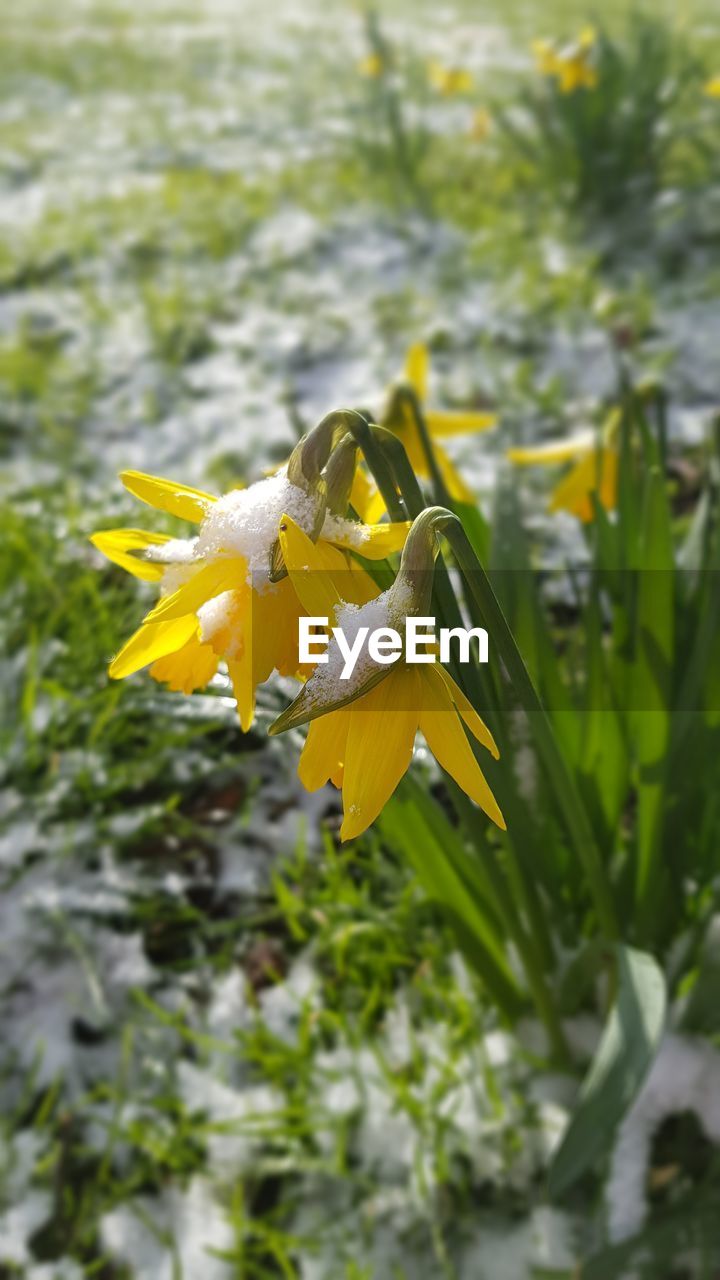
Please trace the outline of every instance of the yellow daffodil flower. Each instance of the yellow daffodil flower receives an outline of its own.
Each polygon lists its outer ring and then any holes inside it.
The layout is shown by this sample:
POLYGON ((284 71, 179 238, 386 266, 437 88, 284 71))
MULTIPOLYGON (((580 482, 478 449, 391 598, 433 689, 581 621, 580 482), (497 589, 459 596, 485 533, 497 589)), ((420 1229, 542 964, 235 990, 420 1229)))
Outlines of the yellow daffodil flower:
POLYGON ((601 442, 593 429, 584 431, 569 439, 549 442, 535 447, 513 448, 507 451, 507 458, 516 465, 554 465, 565 462, 574 462, 573 466, 566 472, 553 490, 549 504, 549 511, 565 510, 586 524, 595 516, 591 495, 595 493, 605 510, 614 509, 617 504, 618 454, 615 441, 619 420, 618 411, 613 411, 606 423, 601 442))
POLYGON ((598 82, 597 72, 591 61, 597 37, 594 28, 587 26, 580 33, 576 41, 568 46, 560 46, 543 38, 533 41, 532 47, 536 60, 537 69, 542 74, 556 80, 561 93, 569 94, 580 88, 594 89, 598 82))
POLYGON ((714 98, 720 98, 720 75, 715 75, 706 82, 704 86, 704 91, 705 95, 714 98))
POLYGON ((431 61, 428 65, 428 80, 432 87, 440 93, 446 96, 453 96, 463 94, 473 90, 473 76, 468 70, 455 67, 447 67, 436 61, 431 61))
POLYGON ((492 118, 487 108, 481 107, 475 110, 471 120, 468 132, 472 140, 478 142, 484 142, 489 136, 492 130, 492 118))
MULTIPOLYGON (((407 351, 403 373, 396 391, 407 385, 414 393, 422 409, 429 433, 433 440, 433 449, 439 470, 450 496, 458 501, 472 503, 475 497, 438 441, 442 438, 486 430, 496 424, 497 416, 491 412, 445 411, 427 407, 429 376, 429 353, 424 343, 415 343, 407 351)), ((411 407, 405 400, 398 403, 391 392, 388 409, 381 419, 383 425, 396 433, 402 441, 413 469, 419 477, 427 478, 429 474, 427 458, 411 407)), ((350 500, 357 513, 368 523, 376 522, 384 510, 383 501, 374 483, 364 470, 358 468, 350 500)))
MULTIPOLYGON (((270 727, 273 734, 309 721, 309 729, 297 772, 306 789, 315 791, 330 780, 343 791, 342 841, 362 834, 379 814, 409 767, 418 729, 440 765, 501 829, 505 829, 505 821, 475 756, 463 726, 497 759, 498 751, 492 735, 458 685, 439 664, 414 666, 400 659, 391 666, 361 666, 359 678, 346 685, 334 676, 332 641, 328 651, 328 664, 318 666, 291 707, 270 727)), ((345 629, 368 622, 372 627, 404 625, 403 604, 408 598, 401 572, 391 590, 381 593, 376 587, 370 600, 347 596, 352 593, 352 578, 327 569, 318 548, 289 516, 281 522, 280 539, 284 560, 293 584, 308 613, 329 618, 345 629)))
POLYGON ((158 583, 162 597, 110 664, 109 675, 120 679, 148 666, 152 677, 186 693, 208 684, 222 658, 227 662, 243 730, 247 731, 254 717, 256 688, 275 670, 292 676, 298 672, 297 642, 299 617, 304 611, 288 576, 273 581, 272 560, 280 519, 288 509, 318 541, 318 555, 328 567, 349 569, 348 551, 355 551, 368 559, 381 559, 402 547, 409 525, 387 523, 370 527, 328 513, 316 494, 291 483, 284 472, 244 489, 239 488, 219 497, 168 480, 129 470, 120 477, 126 488, 143 503, 200 526, 196 538, 181 539, 135 529, 113 529, 95 533, 90 541, 109 559, 142 580, 158 583))
POLYGON ((370 53, 363 57, 357 64, 358 71, 361 76, 371 79, 377 79, 381 77, 385 70, 385 64, 383 58, 377 53, 370 53))

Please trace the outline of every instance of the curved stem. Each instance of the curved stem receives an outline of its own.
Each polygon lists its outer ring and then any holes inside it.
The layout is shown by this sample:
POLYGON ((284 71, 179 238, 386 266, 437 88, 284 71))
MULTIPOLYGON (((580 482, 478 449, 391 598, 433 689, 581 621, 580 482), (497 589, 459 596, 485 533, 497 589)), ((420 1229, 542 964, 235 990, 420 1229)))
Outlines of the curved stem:
POLYGON ((432 481, 436 500, 439 504, 453 511, 454 507, 452 498, 448 490, 438 464, 427 423, 421 403, 415 391, 409 387, 403 387, 398 393, 398 397, 406 401, 414 418, 432 481))
POLYGON ((397 490, 391 468, 380 446, 377 442, 374 433, 377 429, 369 424, 366 418, 359 413, 348 411, 346 417, 346 428, 356 441, 375 480, 391 519, 395 521, 404 521, 408 516, 397 490))

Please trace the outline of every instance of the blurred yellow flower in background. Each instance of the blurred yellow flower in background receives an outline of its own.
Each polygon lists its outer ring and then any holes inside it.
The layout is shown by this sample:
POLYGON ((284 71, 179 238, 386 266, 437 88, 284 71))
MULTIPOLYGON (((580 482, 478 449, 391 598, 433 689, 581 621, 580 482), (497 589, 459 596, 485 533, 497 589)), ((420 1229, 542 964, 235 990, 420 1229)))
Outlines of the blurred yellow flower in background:
POLYGON ((427 67, 428 80, 432 87, 445 96, 453 96, 467 93, 472 90, 474 82, 472 74, 466 69, 455 67, 448 67, 437 61, 431 61, 427 67))
MULTIPOLYGON (((504 831, 504 819, 475 756, 463 726, 497 759, 498 751, 492 735, 463 692, 439 663, 418 666, 406 664, 401 658, 391 666, 360 668, 359 682, 335 680, 331 647, 328 651, 328 665, 318 665, 298 697, 269 730, 273 734, 310 721, 297 772, 306 790, 315 791, 329 780, 342 789, 343 813, 341 840, 348 840, 363 833, 381 812, 411 763, 416 733, 420 730, 435 758, 465 792, 504 831)), ((405 622, 392 609, 393 588, 383 594, 375 587, 373 599, 347 599, 350 575, 338 576, 326 570, 316 546, 289 517, 281 523, 280 538, 284 559, 296 591, 309 613, 328 617, 331 625, 341 625, 349 641, 348 629, 362 625, 401 627, 405 622)))
POLYGON ((492 131, 492 118, 490 112, 484 107, 480 107, 475 110, 473 114, 468 132, 470 137, 475 141, 482 142, 486 140, 492 131))
MULTIPOLYGON (((496 425, 497 415, 491 412, 435 410, 426 406, 429 384, 429 354, 425 343, 415 343, 408 349, 401 378, 390 397, 388 410, 381 420, 383 425, 397 434, 402 441, 414 471, 420 478, 428 478, 430 473, 426 454, 411 405, 407 400, 397 399, 397 393, 405 385, 415 394, 433 442, 433 450, 439 471, 451 497, 462 502, 474 502, 475 497, 438 441, 445 437, 483 431, 496 425)), ((350 501, 360 516, 369 523, 377 521, 386 509, 375 484, 365 471, 358 467, 350 501)))
POLYGON ((595 430, 589 429, 568 439, 547 442, 538 446, 510 448, 507 452, 508 459, 516 465, 554 465, 566 462, 574 463, 554 488, 549 503, 549 511, 565 510, 586 524, 594 518, 594 510, 591 495, 595 492, 601 505, 607 510, 614 509, 617 504, 618 456, 615 440, 619 423, 619 410, 613 410, 606 421, 600 441, 595 430))
POLYGON ((591 60, 597 37, 594 27, 585 26, 579 34, 576 41, 566 46, 561 46, 554 42, 543 39, 536 39, 532 44, 532 49, 536 59, 537 68, 540 73, 556 80, 561 93, 568 94, 579 88, 596 88, 598 81, 597 72, 591 60))
POLYGON ((714 98, 720 98, 720 75, 715 75, 706 82, 704 86, 704 93, 708 96, 714 98))
POLYGON ((385 70, 385 64, 383 58, 377 53, 370 53, 365 56, 358 62, 357 67, 359 74, 367 78, 374 79, 381 77, 385 70))

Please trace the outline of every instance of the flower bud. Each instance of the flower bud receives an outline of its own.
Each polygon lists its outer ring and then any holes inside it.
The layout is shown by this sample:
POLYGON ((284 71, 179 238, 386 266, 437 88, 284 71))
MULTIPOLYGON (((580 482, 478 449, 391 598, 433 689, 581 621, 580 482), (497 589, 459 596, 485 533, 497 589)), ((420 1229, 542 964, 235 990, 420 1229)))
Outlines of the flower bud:
POLYGON ((423 616, 427 614, 431 601, 434 565, 438 550, 437 536, 450 522, 457 522, 457 517, 445 508, 438 506, 424 509, 416 518, 409 532, 403 549, 400 567, 395 581, 389 591, 389 606, 393 625, 407 616, 423 616))
POLYGON ((331 514, 343 517, 346 516, 357 465, 357 445, 352 435, 346 434, 333 449, 325 469, 325 479, 327 490, 327 508, 331 514))
MULTIPOLYGON (((443 507, 427 508, 416 518, 407 537, 398 574, 392 586, 385 592, 363 605, 337 604, 330 626, 338 626, 350 642, 362 626, 371 630, 388 627, 404 633, 407 616, 422 616, 427 613, 431 598, 434 563, 438 548, 436 535, 451 522, 457 522, 457 517, 443 507)), ((328 661, 318 666, 293 702, 269 728, 269 733, 273 735, 301 725, 350 704, 367 693, 390 674, 392 666, 375 664, 369 657, 358 664, 349 680, 340 679, 343 662, 337 641, 332 639, 328 648, 328 661)))
MULTIPOLYGON (((316 499, 316 504, 312 527, 306 530, 313 541, 317 540, 323 525, 328 507, 328 495, 327 482, 323 473, 334 447, 347 432, 347 422, 351 411, 334 411, 323 418, 320 423, 304 436, 297 444, 288 461, 286 472, 288 481, 316 499)), ((284 563, 280 543, 276 539, 270 554, 270 580, 275 583, 285 577, 287 572, 284 563)))

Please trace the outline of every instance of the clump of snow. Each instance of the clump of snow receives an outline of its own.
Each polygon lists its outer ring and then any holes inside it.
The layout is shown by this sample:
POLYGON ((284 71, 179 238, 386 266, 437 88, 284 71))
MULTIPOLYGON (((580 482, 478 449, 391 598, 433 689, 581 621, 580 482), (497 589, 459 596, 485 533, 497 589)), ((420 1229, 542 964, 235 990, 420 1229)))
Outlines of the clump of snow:
POLYGON ((720 1055, 710 1044, 674 1034, 668 1034, 663 1041, 645 1082, 632 1107, 622 1122, 613 1155, 606 1192, 609 1236, 615 1242, 631 1237, 641 1229, 647 1213, 646 1186, 652 1139, 662 1122, 669 1116, 687 1111, 694 1112, 708 1140, 720 1143, 720 1055))
POLYGON ((310 962, 301 956, 293 965, 284 981, 267 988, 261 993, 260 1000, 263 1022, 277 1038, 289 1043, 295 1038, 300 1017, 304 1007, 314 1004, 316 999, 317 983, 316 973, 310 962))
MULTIPOLYGON (((347 679, 340 679, 347 660, 336 638, 332 637, 327 649, 327 662, 318 664, 311 678, 312 690, 323 700, 337 693, 349 694, 358 689, 369 676, 379 669, 389 672, 390 666, 381 666, 370 657, 366 643, 362 648, 354 669, 347 679)), ((335 626, 342 631, 347 646, 353 646, 361 629, 368 628, 368 633, 380 628, 390 627, 389 596, 391 592, 387 591, 363 605, 344 603, 335 608, 335 626)))
POLYGON ((143 553, 143 558, 148 561, 165 564, 172 564, 191 563, 195 557, 197 538, 186 539, 173 538, 165 542, 148 546, 143 553))
POLYGON ((32 1263, 33 1257, 30 1241, 32 1237, 52 1213, 52 1201, 49 1192, 29 1187, 25 1189, 22 1201, 9 1207, 0 1214, 0 1264, 13 1270, 32 1263))
POLYGON ((148 1196, 120 1206, 104 1217, 101 1226, 102 1243, 109 1253, 129 1263, 136 1280, 172 1280, 180 1272, 187 1277, 201 1277, 205 1280, 226 1280, 231 1274, 231 1265, 218 1254, 232 1250, 235 1241, 233 1228, 209 1180, 196 1176, 184 1192, 174 1187, 156 1199, 148 1196))
POLYGON ((184 1103, 192 1111, 201 1113, 207 1117, 209 1127, 207 1135, 208 1162, 215 1178, 232 1182, 236 1177, 249 1175, 258 1167, 267 1133, 272 1129, 285 1104, 285 1097, 272 1086, 264 1084, 250 1085, 237 1089, 230 1087, 202 1068, 183 1059, 178 1067, 178 1083, 184 1103))
POLYGON ((212 507, 201 526, 196 546, 196 557, 201 558, 233 554, 241 555, 248 564, 248 581, 257 587, 267 580, 271 550, 277 538, 279 524, 283 515, 288 515, 308 534, 312 530, 317 510, 317 499, 289 481, 282 472, 242 489, 233 490, 221 497, 212 507))
POLYGON ((369 537, 367 526, 357 521, 350 520, 327 512, 322 529, 322 536, 329 541, 338 542, 358 550, 368 541, 369 537))
POLYGON ((391 610, 394 621, 393 625, 397 624, 398 619, 404 622, 407 616, 413 609, 415 593, 411 582, 404 575, 399 575, 395 580, 391 589, 391 610))
POLYGON ((163 575, 160 585, 160 593, 162 597, 172 595, 192 577, 195 570, 195 566, 192 561, 184 563, 177 563, 169 564, 163 575))
POLYGON ((236 593, 229 589, 205 603, 197 611, 197 616, 200 623, 201 640, 206 643, 212 643, 221 632, 227 630, 231 641, 225 646, 225 656, 232 659, 237 656, 238 647, 242 636, 239 628, 233 629, 233 624, 236 620, 236 593))

